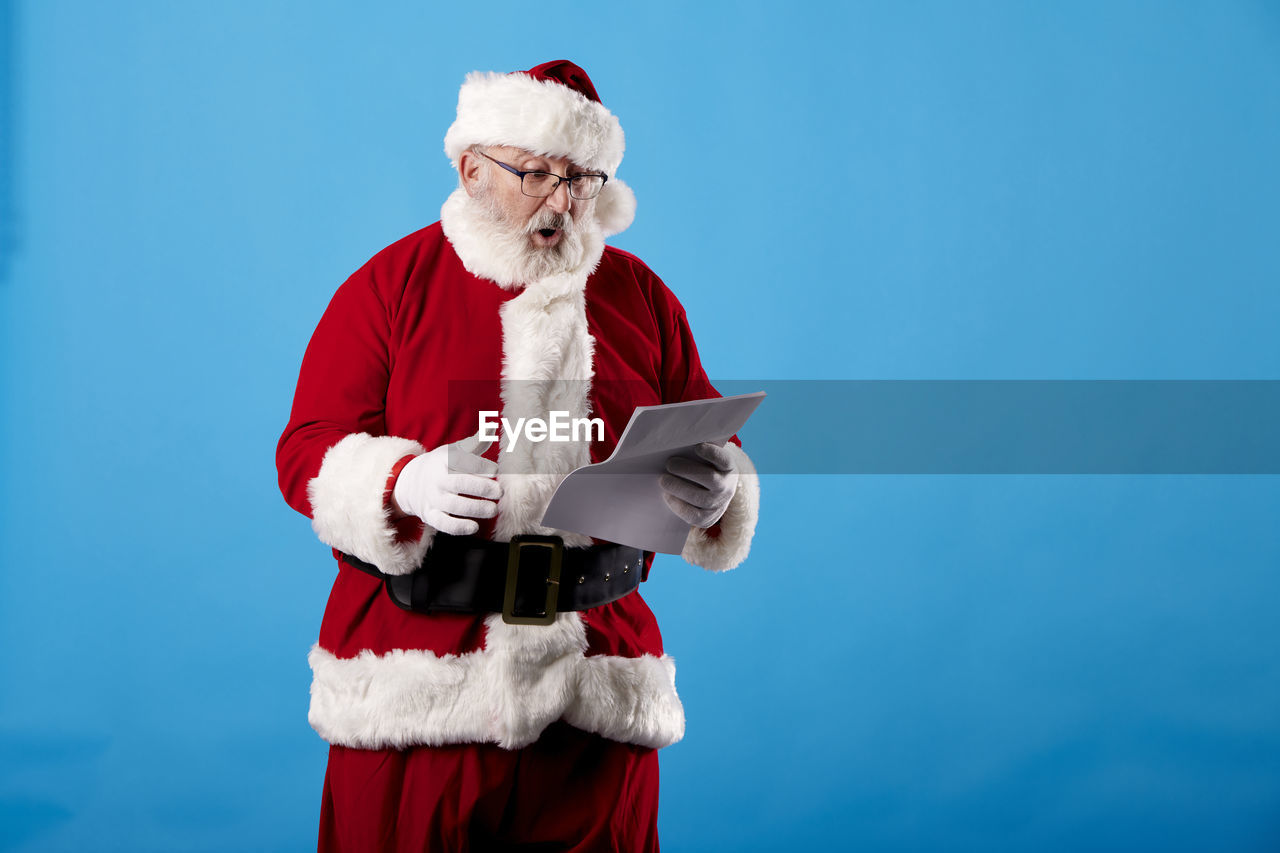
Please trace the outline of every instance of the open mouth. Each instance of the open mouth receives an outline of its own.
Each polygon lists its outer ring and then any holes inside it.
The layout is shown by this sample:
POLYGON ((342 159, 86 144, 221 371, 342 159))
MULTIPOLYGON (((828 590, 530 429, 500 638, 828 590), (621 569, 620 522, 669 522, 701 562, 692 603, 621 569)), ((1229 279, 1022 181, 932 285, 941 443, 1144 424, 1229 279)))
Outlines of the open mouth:
POLYGON ((550 228, 542 228, 544 229, 539 229, 538 233, 544 238, 549 239, 554 236, 558 229, 550 228))

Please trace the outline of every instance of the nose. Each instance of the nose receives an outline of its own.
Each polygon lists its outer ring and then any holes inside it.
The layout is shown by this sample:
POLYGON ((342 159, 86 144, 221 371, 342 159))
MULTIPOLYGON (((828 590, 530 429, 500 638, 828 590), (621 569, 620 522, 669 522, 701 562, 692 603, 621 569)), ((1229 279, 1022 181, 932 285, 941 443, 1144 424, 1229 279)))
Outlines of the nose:
POLYGON ((550 209, 557 213, 564 213, 568 211, 571 204, 571 198, 569 194, 569 185, 567 181, 562 181, 553 193, 547 198, 545 202, 550 209))

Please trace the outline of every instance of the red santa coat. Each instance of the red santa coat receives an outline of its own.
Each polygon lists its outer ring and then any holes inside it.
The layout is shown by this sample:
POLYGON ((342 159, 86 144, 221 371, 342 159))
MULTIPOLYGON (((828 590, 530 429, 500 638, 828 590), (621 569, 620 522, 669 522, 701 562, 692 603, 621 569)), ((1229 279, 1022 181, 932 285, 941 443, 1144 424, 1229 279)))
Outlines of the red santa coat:
MULTIPOLYGON (((682 306, 643 262, 590 236, 582 268, 517 289, 500 259, 489 256, 469 226, 465 199, 456 193, 442 212, 442 220, 382 250, 340 287, 314 333, 303 361, 291 416, 276 451, 280 485, 288 504, 310 517, 322 542, 397 575, 413 571, 430 547, 433 531, 417 522, 393 524, 384 498, 388 475, 398 459, 475 434, 480 410, 546 418, 552 410, 604 420, 603 442, 519 442, 512 451, 495 447, 503 493, 496 520, 483 523, 480 535, 503 541, 518 533, 559 533, 569 547, 589 545, 590 538, 540 527, 541 514, 561 477, 578 466, 609 457, 635 406, 719 396, 705 375, 682 306)), ((618 741, 658 748, 683 736, 684 716, 656 620, 638 591, 610 604, 579 613, 561 613, 551 627, 507 625, 498 614, 420 614, 403 611, 390 602, 378 580, 340 562, 317 643, 310 655, 313 676, 310 723, 331 744, 364 748, 492 742, 510 749, 528 745, 556 719, 618 741)), ((708 531, 692 529, 683 556, 691 562, 718 571, 739 564, 749 548, 758 509, 758 482, 746 455, 731 444, 742 477, 721 524, 708 531)))

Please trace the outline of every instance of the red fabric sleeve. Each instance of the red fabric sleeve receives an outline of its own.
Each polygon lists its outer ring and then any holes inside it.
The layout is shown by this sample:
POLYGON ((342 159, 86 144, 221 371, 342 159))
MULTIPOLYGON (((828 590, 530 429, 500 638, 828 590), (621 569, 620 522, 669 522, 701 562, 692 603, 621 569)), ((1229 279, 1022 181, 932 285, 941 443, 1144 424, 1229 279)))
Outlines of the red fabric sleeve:
POLYGON ((720 393, 713 387, 705 373, 684 308, 676 301, 674 296, 669 296, 670 301, 662 319, 663 344, 662 359, 663 397, 666 403, 721 397, 720 393))
MULTIPOLYGON (((665 286, 661 285, 659 295, 666 304, 659 316, 664 318, 663 329, 664 334, 662 367, 664 402, 669 403, 722 397, 710 381, 701 362, 692 331, 684 308, 665 286)), ((722 532, 719 522, 705 529, 707 538, 718 539, 722 532)), ((735 435, 730 438, 731 442, 741 447, 740 439, 735 435)))
POLYGON ((370 263, 365 265, 338 289, 311 338, 301 366, 290 419, 278 443, 276 459, 280 488, 289 506, 310 517, 312 513, 307 493, 308 482, 318 474, 326 450, 351 433, 385 434, 384 404, 389 376, 389 348, 392 312, 378 292, 370 263))
MULTIPOLYGON (((664 335, 662 365, 664 402, 668 403, 702 399, 717 398, 722 396, 710 381, 701 362, 693 334, 684 309, 665 286, 661 288, 666 303, 665 320, 662 325, 664 335)), ((736 435, 729 440, 741 446, 740 441, 736 435)))

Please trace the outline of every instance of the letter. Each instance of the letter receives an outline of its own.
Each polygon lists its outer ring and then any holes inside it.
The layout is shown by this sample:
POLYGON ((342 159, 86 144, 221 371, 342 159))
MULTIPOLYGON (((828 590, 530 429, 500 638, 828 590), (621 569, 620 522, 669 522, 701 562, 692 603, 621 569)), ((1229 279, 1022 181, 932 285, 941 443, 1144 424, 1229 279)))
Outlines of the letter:
POLYGON ((547 433, 547 424, 542 418, 529 418, 525 428, 525 437, 531 441, 540 442, 546 439, 547 433))
POLYGON ((498 428, 499 424, 497 420, 499 412, 495 411, 479 411, 479 436, 482 441, 492 442, 498 439, 498 428))
POLYGON ((508 418, 504 416, 502 420, 504 434, 507 436, 508 440, 506 451, 511 452, 518 441, 519 435, 525 421, 524 417, 517 418, 514 428, 508 418))
MULTIPOLYGON (((565 442, 571 440, 568 431, 569 423, 567 411, 555 410, 550 411, 550 431, 549 440, 556 442, 565 442)), ((576 431, 576 421, 575 423, 575 433, 576 431)))
POLYGON ((573 425, 573 441, 579 441, 578 430, 579 425, 583 426, 586 433, 586 441, 603 441, 604 435, 604 423, 602 419, 598 417, 588 419, 584 418, 575 419, 573 425), (592 434, 593 430, 597 433, 594 437, 592 434))

